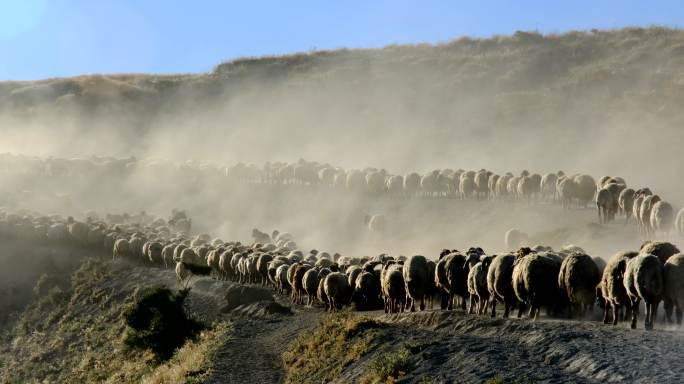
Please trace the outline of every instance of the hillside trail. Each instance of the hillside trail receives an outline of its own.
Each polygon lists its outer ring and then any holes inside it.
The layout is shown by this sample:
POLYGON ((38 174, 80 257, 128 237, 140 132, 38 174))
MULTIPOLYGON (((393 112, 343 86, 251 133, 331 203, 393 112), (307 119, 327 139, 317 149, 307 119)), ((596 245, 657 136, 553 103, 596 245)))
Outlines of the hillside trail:
MULTIPOLYGON (((419 382, 428 376, 435 383, 482 383, 500 374, 506 382, 577 383, 654 383, 684 382, 684 366, 680 362, 684 349, 684 332, 679 328, 658 321, 654 331, 643 331, 643 319, 639 323, 639 329, 631 330, 625 322, 615 327, 602 324, 599 311, 595 311, 589 321, 543 318, 535 321, 513 318, 506 319, 466 314, 462 311, 428 310, 414 313, 386 314, 381 311, 358 312, 359 316, 369 316, 384 325, 381 346, 344 369, 336 381, 340 383, 357 382, 371 362, 380 352, 409 345, 416 350, 413 357, 416 362, 412 371, 399 382, 419 382)), ((292 306, 286 296, 274 295, 276 303, 292 308, 292 314, 265 314, 254 310, 248 305, 239 307, 229 312, 222 312, 226 291, 237 283, 213 281, 209 278, 199 278, 193 283, 188 302, 189 310, 206 321, 229 320, 234 329, 228 341, 220 347, 206 383, 279 383, 285 381, 285 370, 282 364, 282 354, 291 342, 304 332, 314 329, 327 315, 320 307, 292 306)), ((157 270, 153 275, 156 280, 170 281, 173 272, 157 270)))
POLYGON ((313 328, 317 325, 322 313, 314 311, 305 310, 290 316, 283 316, 278 319, 269 320, 242 318, 233 320, 233 332, 230 339, 220 350, 216 356, 216 362, 206 383, 279 383, 284 381, 285 371, 282 365, 282 354, 290 343, 302 333, 313 328))

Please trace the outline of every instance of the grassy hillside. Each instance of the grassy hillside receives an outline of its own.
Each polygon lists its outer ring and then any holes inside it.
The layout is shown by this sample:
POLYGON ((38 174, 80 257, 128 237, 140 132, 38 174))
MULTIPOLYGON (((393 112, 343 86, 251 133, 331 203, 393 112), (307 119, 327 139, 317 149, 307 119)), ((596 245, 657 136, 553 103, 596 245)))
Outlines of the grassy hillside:
POLYGON ((597 30, 550 35, 524 32, 484 39, 462 38, 439 45, 399 45, 376 49, 346 49, 257 58, 244 58, 220 64, 210 73, 169 75, 99 75, 38 81, 0 83, 0 123, 17 129, 7 133, 0 150, 22 150, 47 154, 62 153, 72 155, 94 153, 147 155, 225 161, 295 160, 301 157, 356 167, 372 165, 398 170, 439 167, 501 167, 502 162, 519 168, 534 168, 540 161, 529 153, 544 148, 544 166, 607 173, 619 173, 629 177, 643 172, 618 157, 626 151, 648 153, 654 161, 667 163, 671 157, 664 155, 677 149, 672 138, 684 123, 680 107, 684 102, 684 30, 655 27, 601 31, 597 30), (405 156, 418 149, 420 156, 405 156))
POLYGON ((513 112, 527 102, 545 100, 542 104, 548 108, 560 108, 562 100, 600 90, 598 97, 609 97, 621 102, 650 100, 651 112, 678 104, 684 93, 684 31, 653 27, 608 31, 572 32, 558 35, 518 32, 512 36, 502 36, 486 39, 462 38, 440 45, 396 45, 380 49, 320 51, 283 56, 239 59, 220 64, 211 73, 195 75, 148 75, 144 74, 98 75, 51 79, 33 82, 12 81, 0 83, 0 99, 3 110, 62 102, 66 98, 74 98, 76 103, 86 103, 90 100, 146 101, 173 96, 179 92, 192 91, 209 98, 231 92, 232 88, 251 83, 283 84, 291 88, 314 87, 342 79, 348 84, 340 90, 351 93, 360 90, 370 82, 375 86, 398 82, 414 86, 416 96, 428 96, 420 93, 428 87, 434 93, 430 96, 451 99, 452 104, 459 105, 459 97, 473 92, 494 97, 497 102, 510 103, 508 111, 513 112))
POLYGON ((132 349, 124 342, 128 331, 124 319, 124 311, 130 303, 134 302, 139 291, 147 286, 168 282, 163 280, 160 273, 141 274, 131 270, 131 266, 121 263, 105 262, 89 259, 67 280, 41 280, 36 287, 34 300, 20 313, 15 326, 11 329, 0 329, 0 383, 36 383, 40 382, 79 383, 142 383, 201 382, 210 369, 209 358, 229 338, 230 326, 225 322, 218 322, 203 332, 196 340, 187 342, 167 361, 159 361, 149 349, 132 349))

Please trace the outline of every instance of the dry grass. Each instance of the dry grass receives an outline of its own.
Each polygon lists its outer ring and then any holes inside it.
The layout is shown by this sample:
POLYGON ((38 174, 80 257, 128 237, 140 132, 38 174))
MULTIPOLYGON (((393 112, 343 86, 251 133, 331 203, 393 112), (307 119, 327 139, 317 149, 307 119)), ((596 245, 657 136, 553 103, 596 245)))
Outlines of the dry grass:
POLYGON ((43 280, 37 291, 43 293, 23 313, 14 330, 2 336, 0 343, 0 382, 17 383, 34 382, 77 383, 138 383, 144 379, 151 383, 172 382, 192 382, 210 370, 210 355, 228 336, 230 328, 224 322, 202 333, 198 341, 185 344, 166 364, 160 366, 157 357, 149 350, 130 350, 123 342, 126 329, 123 318, 123 309, 135 299, 135 284, 128 284, 126 272, 131 267, 116 263, 88 260, 72 276, 70 285, 65 290, 59 286, 48 288, 43 280))
POLYGON ((366 373, 361 379, 361 384, 393 383, 398 379, 406 375, 412 368, 412 364, 411 360, 412 354, 409 348, 405 345, 396 350, 383 353, 377 356, 370 365, 366 373))
POLYGON ((119 267, 89 259, 73 274, 69 288, 64 290, 58 287, 48 290, 46 295, 39 298, 26 309, 13 333, 11 346, 0 353, 0 357, 5 363, 0 372, 0 381, 7 382, 134 382, 150 370, 149 363, 153 361, 153 354, 141 352, 125 352, 120 339, 125 329, 120 317, 124 302, 130 299, 130 292, 120 294, 109 289, 103 289, 103 284, 116 275, 119 267))
POLYGON ((231 329, 230 325, 226 323, 220 323, 210 330, 202 333, 199 340, 195 342, 190 341, 177 351, 173 358, 168 362, 158 367, 149 375, 144 377, 142 382, 146 384, 179 383, 200 383, 208 377, 212 364, 212 359, 219 347, 225 343, 229 338, 231 329))
POLYGON ((381 326, 373 320, 351 314, 340 314, 326 317, 317 328, 310 332, 306 332, 294 341, 283 355, 287 383, 312 383, 329 382, 335 379, 345 367, 358 360, 371 350, 374 341, 378 335, 381 326))

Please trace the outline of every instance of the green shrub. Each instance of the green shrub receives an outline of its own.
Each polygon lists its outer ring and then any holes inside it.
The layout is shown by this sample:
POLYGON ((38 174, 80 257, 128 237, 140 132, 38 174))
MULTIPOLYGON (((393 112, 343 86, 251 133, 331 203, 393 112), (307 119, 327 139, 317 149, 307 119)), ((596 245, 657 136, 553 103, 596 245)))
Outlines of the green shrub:
POLYGON ((165 361, 172 357, 175 350, 184 344, 186 340, 195 338, 203 328, 200 323, 188 317, 183 307, 183 304, 190 290, 182 290, 176 293, 163 286, 154 286, 141 291, 135 301, 124 310, 123 315, 127 328, 124 340, 125 345, 131 348, 152 351, 160 361, 165 361))
POLYGON ((375 378, 374 382, 379 381, 383 382, 389 379, 395 379, 404 375, 412 369, 411 356, 411 352, 409 348, 405 346, 396 351, 389 352, 382 354, 375 359, 370 366, 371 370, 371 375, 375 378))

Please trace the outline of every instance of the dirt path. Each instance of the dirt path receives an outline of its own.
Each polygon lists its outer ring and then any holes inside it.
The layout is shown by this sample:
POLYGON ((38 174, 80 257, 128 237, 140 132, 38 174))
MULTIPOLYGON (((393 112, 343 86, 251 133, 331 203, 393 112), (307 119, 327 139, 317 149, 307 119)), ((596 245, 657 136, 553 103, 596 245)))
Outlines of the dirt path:
POLYGON ((322 314, 315 311, 302 311, 290 316, 282 316, 278 319, 268 320, 244 318, 233 319, 234 330, 231 338, 228 343, 224 345, 218 355, 216 364, 212 370, 212 374, 206 383, 278 383, 284 381, 284 372, 281 356, 288 344, 302 332, 318 325, 318 320, 322 314))

